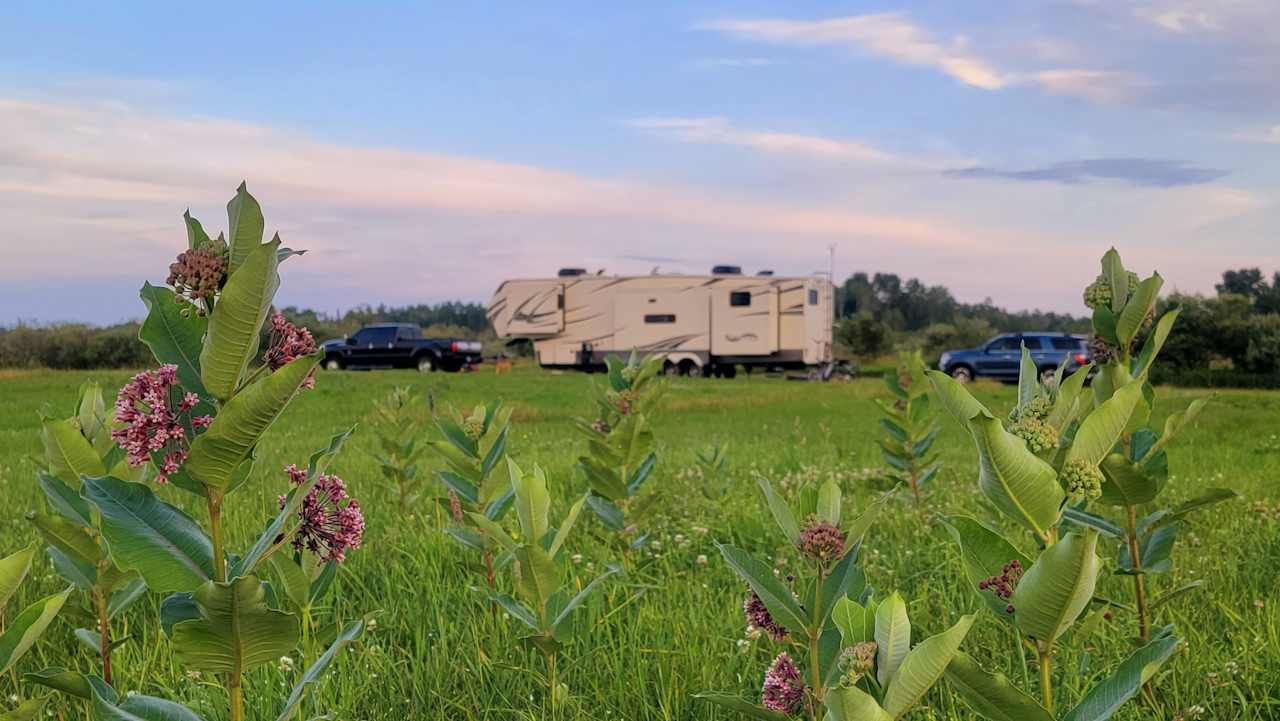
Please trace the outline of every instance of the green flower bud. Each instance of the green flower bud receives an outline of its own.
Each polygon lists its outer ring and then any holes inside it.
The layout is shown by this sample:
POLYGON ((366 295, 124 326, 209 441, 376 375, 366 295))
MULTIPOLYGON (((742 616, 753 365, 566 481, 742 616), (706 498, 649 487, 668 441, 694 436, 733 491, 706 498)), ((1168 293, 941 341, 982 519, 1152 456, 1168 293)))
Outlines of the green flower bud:
POLYGON ((1082 459, 1075 459, 1067 463, 1060 473, 1060 479, 1069 494, 1076 497, 1096 498, 1101 495, 1101 488, 1104 478, 1102 473, 1096 465, 1082 459))
POLYGON ((1029 450, 1037 454, 1057 447, 1058 432, 1052 425, 1036 417, 1024 416, 1009 430, 1016 436, 1024 440, 1029 450))

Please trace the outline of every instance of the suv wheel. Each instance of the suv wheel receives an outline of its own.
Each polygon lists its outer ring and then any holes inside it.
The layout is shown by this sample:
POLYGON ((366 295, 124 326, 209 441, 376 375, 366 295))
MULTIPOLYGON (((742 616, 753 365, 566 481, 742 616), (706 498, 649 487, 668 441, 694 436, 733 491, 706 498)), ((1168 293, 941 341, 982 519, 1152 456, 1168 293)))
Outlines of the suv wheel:
POLYGON ((973 380, 973 373, 971 369, 965 366, 957 366, 950 371, 950 375, 958 382, 962 384, 967 384, 973 380))
POLYGON ((417 364, 417 369, 423 373, 430 373, 436 371, 436 366, 432 357, 427 356, 420 359, 417 364))
POLYGON ((343 363, 337 358, 329 358, 324 363, 324 368, 327 370, 334 371, 343 369, 343 363))
POLYGON ((1046 386, 1051 386, 1054 382, 1056 375, 1056 367, 1046 367, 1041 369, 1039 378, 1041 383, 1046 386))

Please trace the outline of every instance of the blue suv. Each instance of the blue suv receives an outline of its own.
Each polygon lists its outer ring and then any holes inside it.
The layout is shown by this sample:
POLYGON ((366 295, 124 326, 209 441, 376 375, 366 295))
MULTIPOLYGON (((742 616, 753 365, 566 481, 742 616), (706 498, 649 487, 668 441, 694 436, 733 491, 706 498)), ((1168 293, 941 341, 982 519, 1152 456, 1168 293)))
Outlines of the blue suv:
POLYGON ((965 383, 980 377, 1015 382, 1019 375, 1021 347, 1025 344, 1043 379, 1048 381, 1059 366, 1065 366, 1065 372, 1070 373, 1089 362, 1091 356, 1088 349, 1087 336, 1045 332, 1003 333, 977 348, 944 352, 939 359, 939 368, 960 382, 965 383))

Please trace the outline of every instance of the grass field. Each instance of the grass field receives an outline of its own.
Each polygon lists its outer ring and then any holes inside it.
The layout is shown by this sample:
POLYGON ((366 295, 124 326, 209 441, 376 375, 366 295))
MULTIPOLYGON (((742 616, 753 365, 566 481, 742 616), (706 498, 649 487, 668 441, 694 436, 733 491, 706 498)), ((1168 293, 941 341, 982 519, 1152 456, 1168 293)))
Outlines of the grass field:
MULTIPOLYGON (((655 419, 661 460, 647 490, 658 495, 652 550, 628 577, 611 579, 578 620, 584 631, 566 652, 560 674, 574 695, 563 719, 717 719, 731 716, 691 697, 700 690, 722 690, 757 698, 763 671, 778 649, 766 640, 742 642, 744 585, 720 559, 715 544, 726 541, 784 561, 792 556, 764 508, 753 479, 760 473, 776 481, 838 478, 848 505, 863 507, 880 492, 876 397, 888 397, 879 379, 817 385, 741 375, 737 380, 675 379, 655 419), (727 500, 709 501, 699 491, 693 453, 711 443, 728 443, 733 487, 727 500)), ((334 465, 365 509, 369 531, 341 574, 343 603, 327 613, 349 619, 359 610, 378 609, 377 625, 326 680, 307 718, 329 711, 334 719, 545 719, 539 658, 516 647, 516 622, 491 615, 473 590, 464 552, 442 533, 439 507, 427 499, 409 512, 400 512, 367 453, 372 437, 357 433, 334 465)), ((1159 620, 1176 623, 1187 644, 1158 680, 1159 708, 1130 703, 1115 719, 1210 719, 1263 721, 1280 715, 1280 393, 1220 391, 1200 419, 1171 445, 1172 488, 1161 501, 1172 504, 1213 485, 1234 489, 1244 497, 1193 518, 1178 544, 1175 573, 1157 578, 1157 589, 1200 578, 1206 586, 1161 608, 1159 620)), ((590 413, 589 377, 519 368, 512 374, 426 375, 404 372, 322 374, 317 389, 303 394, 265 438, 251 482, 229 504, 229 549, 244 548, 268 518, 287 481, 281 466, 304 460, 332 434, 368 417, 374 401, 401 384, 466 407, 496 397, 516 406, 510 454, 524 465, 542 463, 553 480, 554 518, 586 487, 572 469, 581 445, 570 421, 590 413)), ((999 524, 976 491, 974 450, 960 428, 945 417, 939 445, 945 465, 924 508, 894 501, 864 543, 862 556, 869 582, 884 592, 899 590, 907 597, 917 639, 937 632, 981 606, 963 581, 961 563, 937 517, 958 512, 999 524)), ((0 478, 6 509, 0 520, 0 549, 12 553, 34 537, 22 514, 44 502, 35 484, 38 408, 46 402, 68 416, 83 374, 13 371, 0 374, 0 478)), ((137 634, 117 655, 117 687, 184 700, 211 721, 225 716, 217 690, 184 683, 154 619, 159 599, 151 596, 130 611, 137 634)), ((1068 646, 1056 664, 1062 707, 1130 651, 1134 621, 1120 612, 1093 638, 1087 659, 1068 646)), ((1015 638, 984 612, 963 647, 1031 690, 1015 638)), ((59 621, 20 665, 23 672, 54 664, 93 669, 90 653, 71 638, 72 623, 59 621)), ((616 557, 593 517, 579 525, 569 543, 575 572, 585 583, 616 557)), ((250 719, 272 719, 296 673, 273 667, 249 679, 250 719)), ((974 715, 941 683, 911 719, 971 719, 974 715)), ((41 559, 17 601, 23 604, 64 586, 47 561, 41 559)), ((1013 405, 1013 388, 979 384, 978 397, 1000 411, 1013 405)), ((1160 416, 1182 408, 1203 392, 1162 388, 1160 416)), ((1105 577, 1099 592, 1128 603, 1131 589, 1124 577, 1105 577)), ((89 373, 113 396, 127 372, 89 373)), ((178 491, 161 492, 202 519, 204 511, 178 491)), ((83 710, 62 705, 63 719, 83 719, 83 710)), ((1114 549, 1108 544, 1106 562, 1114 568, 1114 549)))

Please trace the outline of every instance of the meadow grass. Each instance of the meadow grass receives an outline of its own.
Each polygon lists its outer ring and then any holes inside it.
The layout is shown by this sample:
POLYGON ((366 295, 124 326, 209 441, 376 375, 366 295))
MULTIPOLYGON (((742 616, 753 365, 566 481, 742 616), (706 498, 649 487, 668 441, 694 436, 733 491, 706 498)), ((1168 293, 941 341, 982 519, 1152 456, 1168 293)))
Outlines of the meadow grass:
MULTIPOLYGON (((708 689, 758 698, 761 674, 778 649, 767 640, 744 640, 742 582, 721 560, 715 545, 727 541, 785 564, 795 560, 764 508, 754 481, 760 474, 785 487, 835 477, 844 489, 846 507, 863 508, 882 491, 875 397, 888 397, 879 378, 824 384, 740 376, 736 380, 676 379, 655 417, 660 461, 646 491, 657 495, 650 524, 654 542, 625 577, 613 577, 578 618, 580 636, 565 651, 560 673, 574 698, 554 715, 544 704, 540 659, 516 643, 522 628, 502 615, 494 616, 474 589, 469 555, 442 533, 442 510, 430 497, 402 513, 369 454, 373 436, 358 431, 334 464, 364 508, 369 531, 340 574, 339 606, 323 610, 327 620, 350 620, 361 609, 378 609, 376 627, 327 676, 304 718, 328 712, 336 719, 726 719, 732 716, 691 696, 708 689), (713 443, 729 443, 730 494, 722 500, 703 497, 693 454, 713 443)), ((1260 721, 1280 716, 1280 392, 1218 391, 1206 411, 1169 448, 1174 476, 1162 501, 1171 505, 1214 485, 1234 489, 1244 497, 1192 518, 1177 544, 1175 573, 1156 578, 1157 592, 1200 578, 1205 586, 1160 608, 1159 621, 1176 625, 1187 644, 1157 680, 1159 706, 1128 704, 1115 719, 1196 719, 1260 721)), ((463 408, 497 397, 515 406, 510 452, 524 467, 537 462, 549 471, 557 517, 586 486, 572 468, 582 446, 571 419, 591 414, 590 376, 519 368, 511 374, 424 375, 408 372, 323 372, 316 389, 302 394, 264 439, 251 482, 229 502, 229 548, 245 548, 269 517, 286 485, 285 463, 301 463, 334 433, 368 419, 374 402, 399 384, 463 408)), ((867 580, 883 594, 898 589, 908 601, 916 639, 938 632, 981 605, 965 584, 956 551, 938 518, 963 513, 997 526, 1002 523, 976 491, 974 450, 959 426, 944 417, 938 446, 945 466, 921 508, 905 497, 891 503, 862 547, 867 580)), ((35 483, 38 409, 48 402, 60 416, 69 415, 82 379, 101 381, 110 399, 129 373, 24 371, 0 375, 0 481, 6 504, 0 519, 0 551, 13 552, 35 537, 23 514, 44 503, 35 483)), ((129 612, 131 640, 116 653, 117 687, 185 701, 211 721, 226 717, 214 677, 187 684, 156 621, 159 597, 150 596, 129 612)), ((1134 619, 1119 611, 1088 642, 1087 654, 1068 641, 1055 667, 1063 706, 1133 649, 1134 619)), ((1020 662, 1017 639, 985 611, 963 647, 987 666, 997 666, 1030 691, 1035 671, 1020 662)), ((583 585, 620 557, 611 538, 588 513, 569 541, 572 571, 583 585)), ((74 619, 57 622, 19 667, 26 672, 54 664, 92 671, 93 655, 71 637, 74 619)), ((248 681, 249 719, 272 719, 298 671, 283 666, 258 672, 248 681)), ((975 717, 943 683, 909 718, 959 720, 975 717)), ((11 609, 65 586, 43 557, 11 609)), ((1015 397, 1013 388, 978 383, 975 393, 996 411, 1008 410, 1015 397)), ((1207 392, 1162 388, 1157 420, 1207 392)), ((1132 599, 1127 578, 1106 574, 1098 592, 1125 603, 1132 599)), ((167 488, 160 493, 201 519, 205 511, 187 495, 167 488)), ((85 710, 60 701, 52 707, 61 719, 85 718, 85 710)), ((3 679, 0 689, 27 697, 40 689, 3 679)), ((1107 543, 1105 562, 1114 569, 1114 547, 1107 543)))

